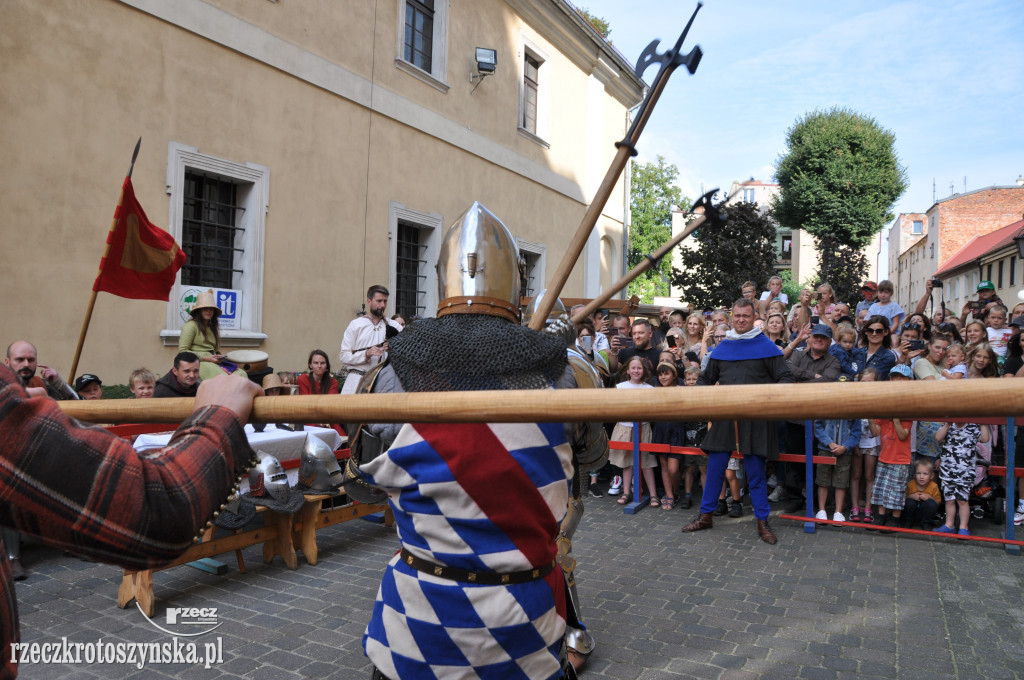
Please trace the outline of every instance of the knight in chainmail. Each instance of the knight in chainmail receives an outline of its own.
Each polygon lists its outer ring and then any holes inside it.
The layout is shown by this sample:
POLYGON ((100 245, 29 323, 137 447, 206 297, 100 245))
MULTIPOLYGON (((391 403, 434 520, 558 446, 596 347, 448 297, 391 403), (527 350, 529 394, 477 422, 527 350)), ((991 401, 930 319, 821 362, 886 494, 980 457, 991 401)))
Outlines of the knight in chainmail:
MULTIPOLYGON (((487 677, 557 680, 577 677, 565 648, 567 621, 576 625, 575 592, 569 594, 559 544, 560 526, 567 516, 575 479, 572 445, 562 424, 515 423, 511 424, 429 424, 375 425, 359 428, 347 474, 366 482, 346 487, 355 500, 377 500, 384 491, 394 512, 402 549, 388 564, 362 644, 374 667, 373 677, 394 680, 487 677)), ((564 339, 520 326, 518 256, 515 240, 499 219, 477 202, 448 230, 438 258, 440 302, 437 318, 417 321, 391 341, 389 364, 366 376, 361 389, 374 392, 550 389, 573 381, 564 339)), ((584 630, 572 639, 589 641, 584 652, 592 650, 592 641, 584 630)))

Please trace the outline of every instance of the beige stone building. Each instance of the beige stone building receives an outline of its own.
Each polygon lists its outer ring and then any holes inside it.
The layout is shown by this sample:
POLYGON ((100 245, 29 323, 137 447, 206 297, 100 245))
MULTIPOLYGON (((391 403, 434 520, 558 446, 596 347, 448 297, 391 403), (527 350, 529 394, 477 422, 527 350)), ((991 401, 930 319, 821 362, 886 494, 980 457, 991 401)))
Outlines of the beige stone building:
MULTIPOLYGON (((529 264, 531 293, 553 273, 627 128, 627 110, 640 101, 644 85, 620 55, 562 0, 305 0, 296 3, 267 0, 5 0, 0 28, 0 127, 4 132, 6 160, 1 169, 5 343, 22 337, 37 343, 41 361, 67 373, 122 180, 137 137, 144 138, 133 176, 137 196, 152 220, 172 233, 190 257, 168 302, 127 300, 100 293, 78 371, 97 372, 106 383, 125 383, 130 370, 143 364, 162 374, 170 365, 183 317, 182 299, 209 286, 232 292, 232 314, 222 334, 224 348, 253 347, 267 352, 275 369, 304 369, 307 352, 319 346, 335 357, 344 328, 360 309, 368 285, 385 283, 392 291, 390 311, 433 315, 437 301, 434 265, 443 233, 475 199, 499 215, 518 239, 529 264)), ((621 275, 626 189, 621 179, 564 291, 570 297, 594 296, 621 275)))

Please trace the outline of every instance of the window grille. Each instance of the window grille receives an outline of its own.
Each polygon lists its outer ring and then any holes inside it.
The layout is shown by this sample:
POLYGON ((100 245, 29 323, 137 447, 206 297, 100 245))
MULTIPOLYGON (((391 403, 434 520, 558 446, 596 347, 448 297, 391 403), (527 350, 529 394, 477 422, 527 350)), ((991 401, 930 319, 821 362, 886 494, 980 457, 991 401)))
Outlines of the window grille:
POLYGON ((183 203, 182 248, 186 255, 186 262, 181 271, 181 284, 219 288, 233 288, 234 274, 243 272, 235 267, 236 255, 244 251, 236 246, 236 237, 245 229, 238 226, 238 217, 245 208, 237 206, 237 185, 218 177, 186 170, 183 203))
POLYGON ((414 315, 424 316, 425 307, 422 302, 425 291, 423 286, 426 276, 423 269, 427 264, 423 256, 426 245, 421 242, 421 230, 415 225, 399 221, 397 231, 395 311, 408 321, 414 315))

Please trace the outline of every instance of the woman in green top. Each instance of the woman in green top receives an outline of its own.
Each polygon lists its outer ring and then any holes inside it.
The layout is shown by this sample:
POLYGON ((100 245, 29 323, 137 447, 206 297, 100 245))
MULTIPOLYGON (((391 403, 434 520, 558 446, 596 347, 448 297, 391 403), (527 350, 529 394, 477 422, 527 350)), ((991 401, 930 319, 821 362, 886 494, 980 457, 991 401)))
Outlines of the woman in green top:
MULTIPOLYGON (((200 359, 200 379, 209 379, 228 372, 219 365, 225 358, 220 352, 218 318, 222 311, 216 306, 212 290, 198 294, 196 304, 190 311, 191 319, 182 326, 178 350, 194 352, 200 359)), ((247 377, 246 373, 240 369, 233 371, 243 377, 247 377)))

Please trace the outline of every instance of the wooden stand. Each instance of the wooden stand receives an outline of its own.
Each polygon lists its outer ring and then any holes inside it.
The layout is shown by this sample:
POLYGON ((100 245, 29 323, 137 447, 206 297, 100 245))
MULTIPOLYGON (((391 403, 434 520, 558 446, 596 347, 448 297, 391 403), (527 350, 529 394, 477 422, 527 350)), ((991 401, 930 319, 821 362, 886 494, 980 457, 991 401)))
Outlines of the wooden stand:
POLYGON ((318 548, 316 542, 316 530, 383 511, 385 515, 385 526, 393 526, 393 513, 386 504, 365 504, 353 503, 327 510, 321 510, 322 503, 332 495, 308 495, 298 513, 291 515, 278 513, 258 505, 256 511, 266 513, 264 527, 246 531, 240 530, 231 535, 213 539, 214 527, 204 533, 201 542, 192 546, 176 560, 162 567, 139 571, 124 570, 122 581, 118 591, 117 603, 120 608, 126 607, 136 599, 144 613, 151 618, 155 612, 155 601, 152 588, 152 572, 229 552, 235 551, 240 573, 245 573, 246 569, 241 550, 262 543, 264 562, 268 564, 279 554, 290 570, 298 567, 296 547, 302 550, 308 563, 315 565, 318 559, 318 548))

